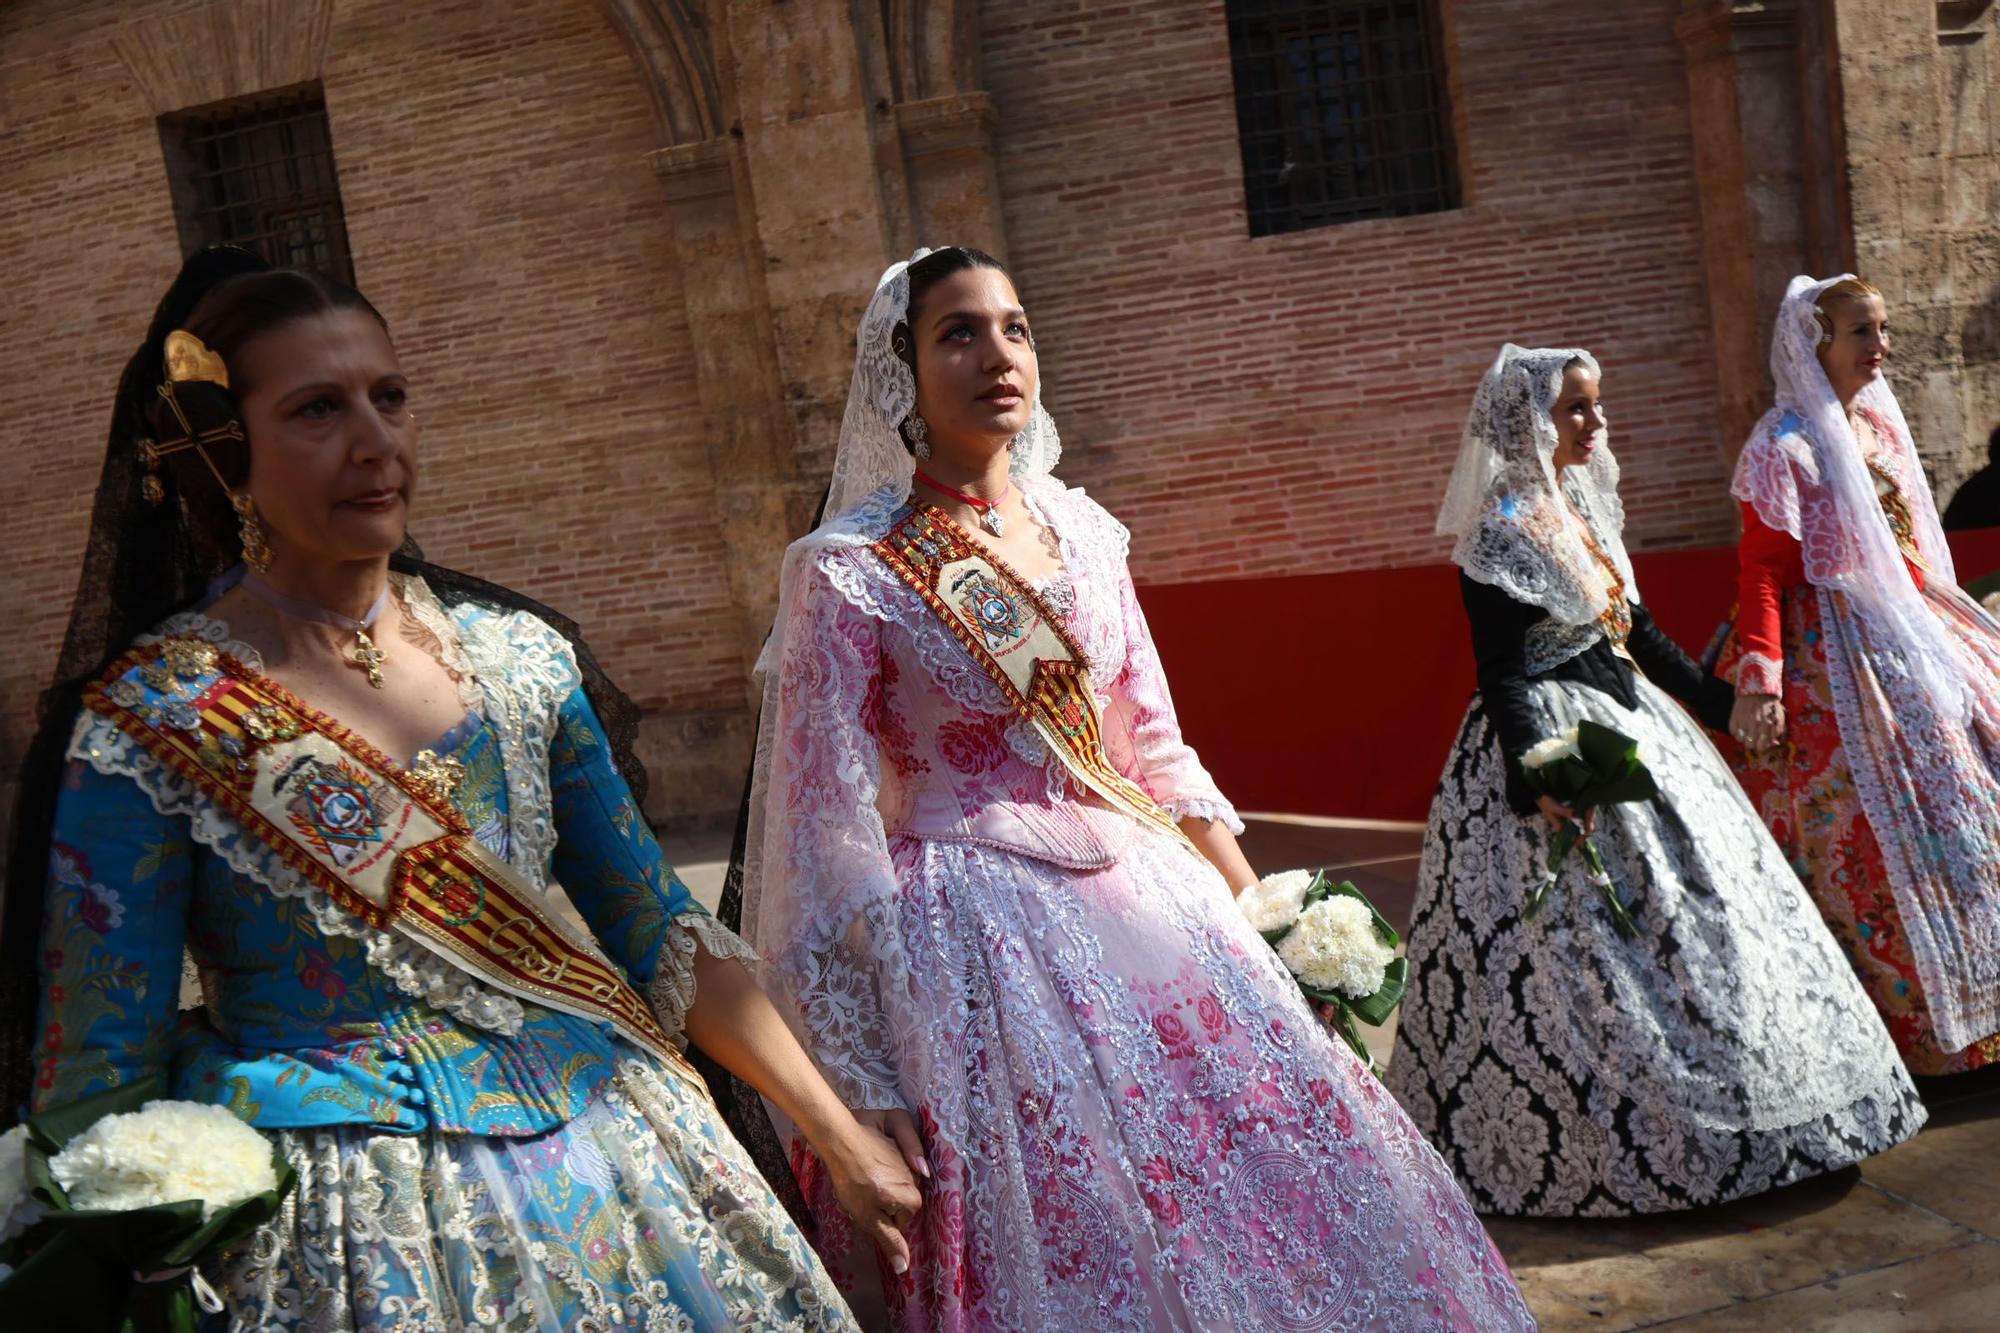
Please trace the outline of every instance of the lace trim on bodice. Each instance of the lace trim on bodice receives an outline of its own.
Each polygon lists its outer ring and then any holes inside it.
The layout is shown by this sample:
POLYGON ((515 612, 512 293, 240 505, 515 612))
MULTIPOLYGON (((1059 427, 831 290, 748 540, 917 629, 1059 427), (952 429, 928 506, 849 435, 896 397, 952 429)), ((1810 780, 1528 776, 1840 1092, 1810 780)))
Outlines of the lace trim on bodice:
MULTIPOLYGON (((468 712, 480 711, 500 739, 508 786, 507 859, 538 888, 546 889, 555 838, 548 773, 548 749, 561 704, 579 679, 567 641, 526 612, 476 616, 461 626, 420 579, 392 576, 414 618, 436 637, 468 712)), ((525 1018, 520 1002, 471 978, 451 961, 392 931, 371 926, 341 907, 285 863, 276 851, 247 831, 108 720, 87 711, 78 720, 68 753, 107 775, 131 778, 163 816, 188 819, 191 838, 217 855, 235 872, 263 886, 276 896, 302 902, 323 934, 357 940, 367 964, 403 993, 484 1030, 514 1036, 525 1018)), ((178 635, 193 635, 215 644, 257 672, 264 670, 260 654, 230 636, 226 623, 197 612, 183 612, 135 640, 135 646, 178 635)))
POLYGON ((1528 630, 1524 646, 1524 672, 1531 676, 1543 674, 1578 656, 1606 636, 1602 623, 1594 620, 1583 624, 1572 624, 1550 617, 1533 624, 1528 630))

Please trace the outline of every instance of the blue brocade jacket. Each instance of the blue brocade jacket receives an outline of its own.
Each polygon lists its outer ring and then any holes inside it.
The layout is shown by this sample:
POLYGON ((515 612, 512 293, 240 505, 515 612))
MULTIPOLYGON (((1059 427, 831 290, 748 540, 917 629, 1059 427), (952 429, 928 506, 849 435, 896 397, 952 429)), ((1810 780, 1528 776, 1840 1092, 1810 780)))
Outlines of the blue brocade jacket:
MULTIPOLYGON (((391 931, 372 927, 338 906, 102 717, 86 712, 78 723, 56 818, 40 960, 42 994, 33 1101, 37 1109, 60 1105, 155 1072, 167 1074, 172 1097, 221 1104, 260 1129, 363 1124, 384 1132, 534 1136, 574 1117, 614 1073, 614 1061, 646 1058, 606 1027, 501 993, 391 931), (205 1005, 179 1009, 184 953, 199 973, 205 1005)), ((692 993, 695 943, 717 956, 748 957, 748 948, 707 914, 669 868, 616 768, 565 639, 535 617, 470 605, 442 608, 421 581, 398 579, 408 606, 439 638, 467 696, 467 718, 430 748, 464 763, 465 777, 452 797, 484 845, 554 898, 556 884, 676 1040, 692 993)), ((188 612, 163 624, 159 635, 196 634, 256 668, 256 657, 216 621, 188 612)), ((117 697, 138 707, 163 707, 202 689, 201 677, 172 681, 164 693, 133 670, 117 697)))

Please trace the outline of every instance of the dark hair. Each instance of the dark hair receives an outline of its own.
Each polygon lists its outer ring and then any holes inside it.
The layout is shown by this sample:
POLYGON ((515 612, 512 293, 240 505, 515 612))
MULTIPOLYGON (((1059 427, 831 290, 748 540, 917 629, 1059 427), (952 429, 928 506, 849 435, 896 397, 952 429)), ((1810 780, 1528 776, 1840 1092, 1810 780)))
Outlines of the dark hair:
MULTIPOLYGON (((934 250, 908 266, 909 293, 905 320, 897 323, 891 331, 891 348, 910 368, 914 379, 918 368, 914 339, 907 316, 914 316, 930 291, 945 279, 957 273, 985 267, 1006 275, 1007 269, 1001 260, 977 248, 952 246, 934 250)), ((907 434, 908 417, 896 424, 905 449, 914 455, 914 443, 907 434)))
MULTIPOLYGON (((199 381, 176 385, 175 400, 197 432, 243 418, 239 399, 247 385, 242 352, 257 338, 297 321, 341 310, 363 310, 387 331, 386 320, 358 291, 315 272, 296 268, 241 273, 223 280, 201 298, 181 326, 222 358, 230 377, 230 389, 199 381)), ((187 506, 194 536, 217 543, 212 562, 221 568, 233 561, 236 521, 226 493, 199 454, 191 450, 169 455, 161 465, 169 502, 187 506)), ((207 454, 229 489, 239 488, 249 475, 248 439, 205 446, 207 454)), ((157 397, 147 405, 144 421, 156 440, 180 437, 182 426, 166 400, 157 397)))

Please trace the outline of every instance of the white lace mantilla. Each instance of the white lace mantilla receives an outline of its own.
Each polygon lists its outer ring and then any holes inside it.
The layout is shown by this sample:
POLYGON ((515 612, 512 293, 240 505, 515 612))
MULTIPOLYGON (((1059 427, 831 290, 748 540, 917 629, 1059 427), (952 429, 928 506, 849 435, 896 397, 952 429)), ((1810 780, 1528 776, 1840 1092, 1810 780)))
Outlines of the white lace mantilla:
MULTIPOLYGON (((549 748, 561 706, 580 680, 568 641, 529 612, 454 616, 420 579, 391 576, 410 614, 434 635, 458 683, 466 710, 480 712, 500 740, 510 805, 503 830, 481 829, 480 839, 545 894, 556 838, 548 773, 549 748)), ((284 862, 274 849, 247 831, 103 716, 87 711, 79 717, 68 753, 107 775, 130 777, 162 815, 187 819, 191 838, 276 896, 303 902, 324 935, 356 939, 368 964, 403 993, 476 1027, 504 1035, 516 1035, 525 1017, 520 1001, 472 977, 450 959, 392 930, 369 926, 284 862)), ((231 638, 226 623, 197 612, 183 612, 134 641, 137 646, 176 636, 200 637, 261 672, 262 658, 251 646, 231 638)), ((603 957, 592 939, 576 941, 603 957)), ((719 942, 710 948, 720 956, 729 945, 719 942)))
POLYGON ((1622 537, 1626 514, 1617 490, 1620 472, 1603 430, 1587 462, 1557 470, 1554 459, 1559 440, 1552 416, 1567 366, 1577 362, 1596 373, 1597 361, 1581 348, 1526 349, 1507 343, 1482 379, 1464 429, 1461 448, 1436 525, 1437 533, 1455 538, 1452 560, 1473 580, 1497 588, 1519 603, 1545 608, 1553 619, 1580 627, 1594 623, 1608 608, 1612 566, 1627 602, 1640 600, 1622 537))

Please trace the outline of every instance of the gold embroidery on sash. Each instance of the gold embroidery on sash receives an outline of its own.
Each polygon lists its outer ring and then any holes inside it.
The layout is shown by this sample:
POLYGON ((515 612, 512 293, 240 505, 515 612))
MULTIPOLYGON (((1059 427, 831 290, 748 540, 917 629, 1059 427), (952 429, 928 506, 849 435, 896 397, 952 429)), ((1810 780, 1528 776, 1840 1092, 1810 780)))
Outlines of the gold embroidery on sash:
POLYGON ((642 998, 613 966, 574 940, 541 909, 538 892, 513 868, 479 843, 431 775, 408 772, 365 740, 210 644, 174 637, 134 650, 85 691, 84 702, 196 788, 333 900, 374 927, 394 929, 498 990, 543 1006, 604 1023, 681 1073, 707 1095, 703 1083, 642 998), (150 683, 157 674, 179 677, 173 699, 153 704, 121 687, 136 668, 150 683), (198 677, 212 667, 222 674, 204 685, 198 677))
POLYGON ((1115 769, 1104 749, 1100 718, 1082 650, 1038 593, 1003 560, 967 536, 949 516, 932 506, 916 503, 902 511, 887 533, 870 547, 946 625, 1013 705, 1018 716, 1030 722, 1074 777, 1116 809, 1188 843, 1177 822, 1144 789, 1115 769))

